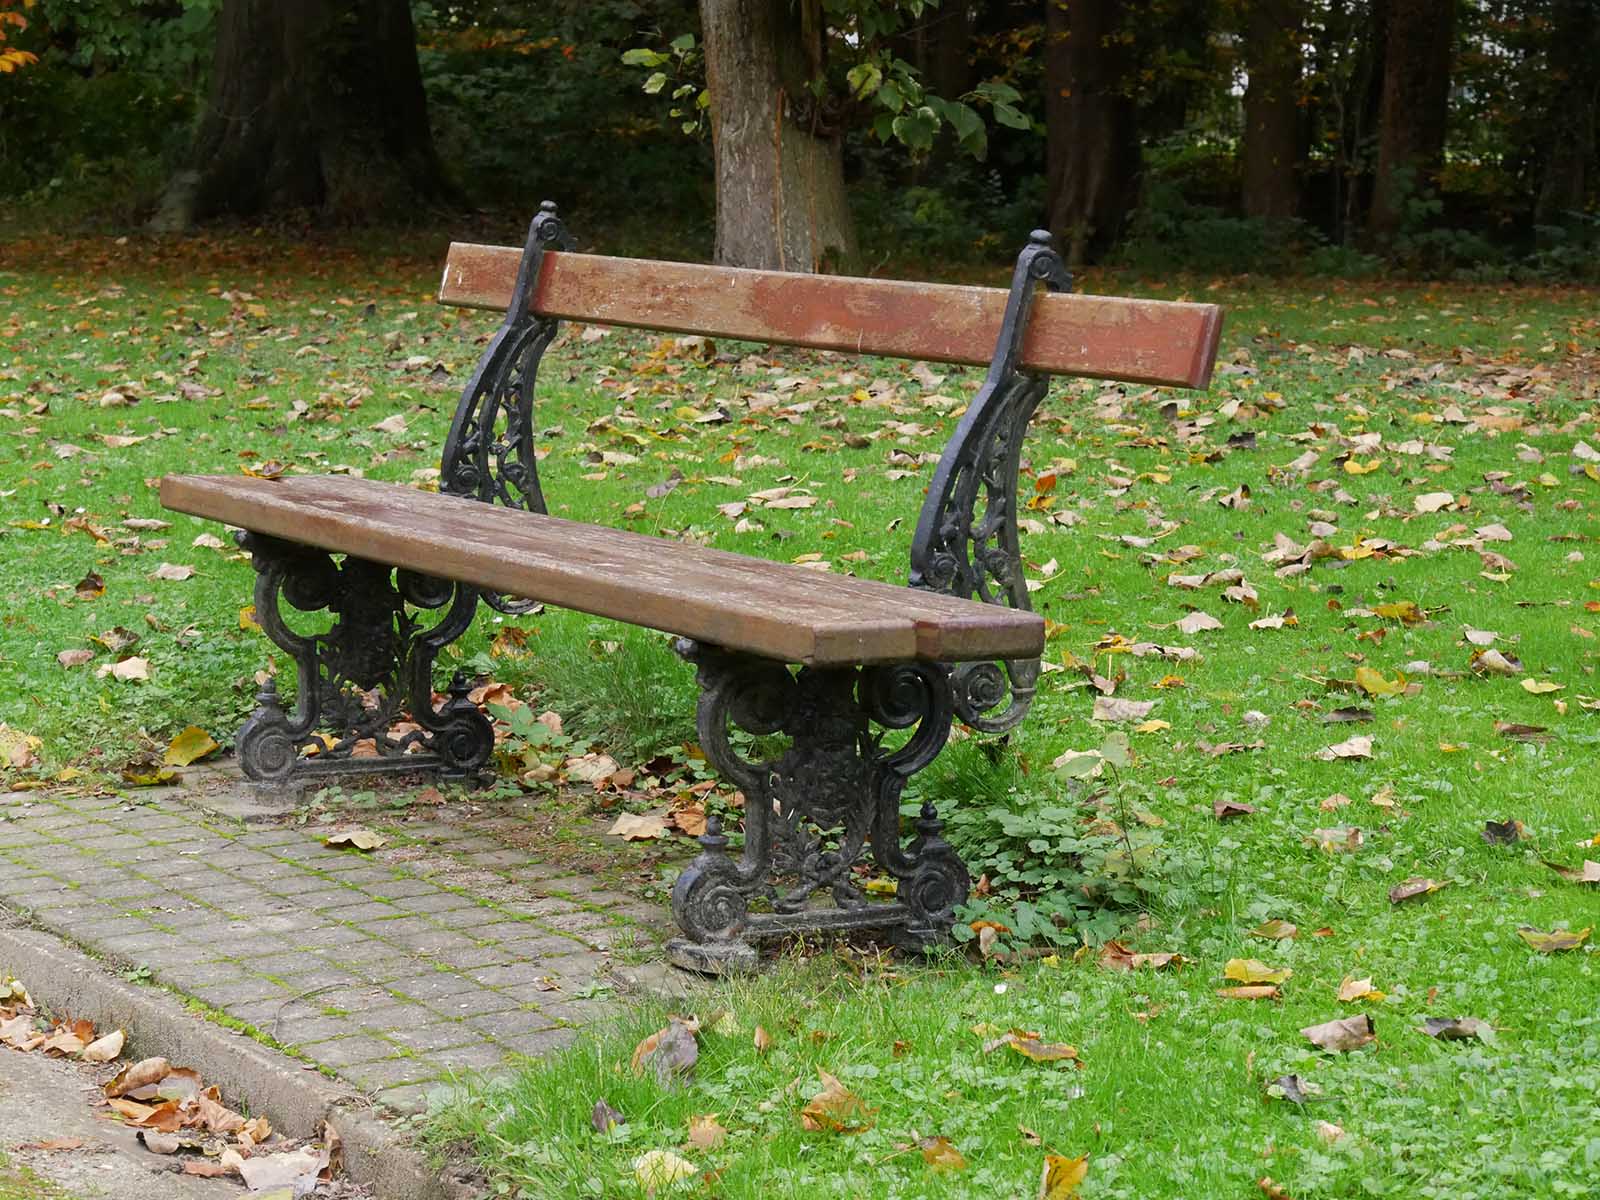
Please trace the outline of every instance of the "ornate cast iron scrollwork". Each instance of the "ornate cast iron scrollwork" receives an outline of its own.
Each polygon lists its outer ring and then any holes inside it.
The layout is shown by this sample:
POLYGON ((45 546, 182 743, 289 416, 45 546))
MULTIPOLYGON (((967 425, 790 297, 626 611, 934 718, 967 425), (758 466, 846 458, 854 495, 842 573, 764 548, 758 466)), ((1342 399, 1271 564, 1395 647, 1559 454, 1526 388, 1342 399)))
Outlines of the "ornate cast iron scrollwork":
MULTIPOLYGON (((573 243, 552 202, 545 201, 531 223, 508 311, 462 393, 442 455, 440 491, 540 513, 547 511, 539 480, 534 442, 534 398, 539 362, 558 331, 558 320, 535 314, 532 304, 546 249, 572 249, 573 243)), ((484 602, 504 613, 526 612, 532 606, 529 601, 485 593, 484 602)))
POLYGON ((245 776, 261 782, 282 782, 294 774, 436 769, 462 777, 484 767, 493 749, 493 727, 467 698, 467 684, 457 672, 447 702, 435 709, 431 674, 437 654, 469 627, 478 600, 473 588, 348 556, 339 561, 316 549, 244 531, 238 543, 251 553, 256 572, 255 614, 265 633, 297 662, 295 711, 287 713, 271 680, 258 695, 258 706, 237 735, 238 756, 245 776), (284 620, 283 604, 302 611, 329 610, 336 619, 326 632, 302 634, 284 620), (438 621, 425 627, 418 613, 443 610, 438 621), (414 727, 396 735, 406 711, 414 727))
MULTIPOLYGON (((1052 292, 1070 291, 1071 277, 1051 243, 1048 231, 1035 231, 1017 261, 996 351, 982 388, 972 402, 945 451, 930 484, 911 549, 911 586, 1021 609, 1031 608, 1023 574, 1017 528, 1018 480, 1023 443, 1031 417, 1048 390, 1049 378, 1019 369, 1021 345, 1038 284, 1052 292)), ((1039 672, 1039 660, 1012 660, 1007 662, 959 664, 951 672, 954 711, 968 725, 986 732, 1002 732, 1018 725, 1030 706, 1039 672)))
POLYGON ((744 793, 744 848, 736 860, 715 816, 700 840, 703 850, 674 886, 673 913, 686 937, 669 944, 669 953, 682 965, 715 972, 752 966, 751 939, 806 930, 890 929, 901 943, 922 948, 943 941, 970 883, 965 867, 941 835, 942 824, 931 804, 924 805, 914 840, 902 846, 899 798, 909 777, 933 761, 947 740, 953 711, 947 666, 914 662, 862 668, 801 668, 683 640, 677 649, 696 666, 702 692, 697 713, 698 736, 709 761, 744 793), (873 901, 856 886, 850 872, 868 849, 879 866, 899 882, 895 902, 873 901), (789 744, 769 755, 736 738, 735 729, 759 747, 761 740, 780 735, 789 744), (913 731, 897 747, 873 729, 913 731), (819 892, 831 896, 832 908, 812 907, 819 892))

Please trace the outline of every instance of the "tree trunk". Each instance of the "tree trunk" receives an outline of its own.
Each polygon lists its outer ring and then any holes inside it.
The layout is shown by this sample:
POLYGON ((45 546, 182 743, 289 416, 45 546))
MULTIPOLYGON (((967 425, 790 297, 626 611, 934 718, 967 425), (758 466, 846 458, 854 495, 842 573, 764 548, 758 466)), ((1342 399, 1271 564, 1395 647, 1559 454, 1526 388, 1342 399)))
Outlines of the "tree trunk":
POLYGON ((1249 0, 1246 6, 1245 57, 1249 80, 1243 101, 1244 130, 1242 152, 1243 208, 1249 216, 1279 220, 1291 219, 1298 215, 1298 182, 1296 171, 1301 155, 1300 93, 1302 70, 1302 0, 1249 0))
POLYGON ((1544 160, 1534 214, 1535 224, 1560 225, 1584 209, 1600 123, 1600 16, 1591 0, 1556 0, 1552 6, 1549 65, 1554 84, 1554 102, 1543 123, 1550 143, 1544 148, 1544 160))
POLYGON ((855 258, 853 230, 846 199, 840 138, 807 86, 822 73, 823 17, 819 0, 702 0, 701 11, 716 178, 716 261, 727 265, 806 272, 849 267, 855 258))
POLYGON ((1378 159, 1373 199, 1368 224, 1369 232, 1382 239, 1393 235, 1400 225, 1404 200, 1431 184, 1441 161, 1445 137, 1457 0, 1391 0, 1389 7, 1378 159))
POLYGON ((314 209, 333 220, 350 221, 414 214, 418 206, 454 196, 440 168, 429 129, 408 0, 226 0, 220 13, 210 95, 191 151, 192 168, 174 180, 157 221, 171 225, 223 214, 247 216, 280 209, 314 209))
POLYGON ((1113 242, 1133 202, 1140 161, 1136 107, 1123 88, 1130 65, 1125 43, 1116 37, 1124 5, 1117 0, 1046 0, 1047 34, 1045 73, 1047 129, 1047 173, 1050 229, 1067 245, 1070 262, 1077 264, 1099 255, 1113 242))

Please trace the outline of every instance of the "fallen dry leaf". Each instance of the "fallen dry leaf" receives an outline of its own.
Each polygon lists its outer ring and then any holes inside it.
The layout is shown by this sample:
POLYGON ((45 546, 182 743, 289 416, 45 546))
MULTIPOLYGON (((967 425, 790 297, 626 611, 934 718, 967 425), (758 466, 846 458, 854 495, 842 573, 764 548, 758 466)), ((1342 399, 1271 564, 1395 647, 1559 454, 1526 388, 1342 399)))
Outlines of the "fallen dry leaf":
POLYGON ((718 1122, 718 1114, 710 1113, 702 1115, 691 1115, 688 1120, 687 1146, 704 1151, 713 1150, 721 1146, 727 1137, 729 1131, 718 1122))
POLYGON ((1281 997, 1281 992, 1278 986, 1267 984, 1247 985, 1217 989, 1217 995, 1222 998, 1247 1000, 1270 999, 1277 999, 1281 997))
POLYGON ((1072 1158, 1059 1155, 1047 1155, 1042 1170, 1037 1200, 1072 1200, 1086 1177, 1089 1163, 1089 1155, 1072 1158))
POLYGON ((642 1075, 648 1070, 653 1071, 659 1083, 666 1085, 676 1077, 691 1075, 698 1059, 698 1023, 690 1019, 671 1017, 667 1026, 642 1040, 635 1048, 631 1062, 632 1071, 637 1075, 642 1075))
POLYGON ((667 813, 657 812, 639 814, 624 812, 618 816, 608 831, 610 835, 622 837, 626 840, 651 840, 665 837, 669 829, 667 813))
POLYGON ((638 1156, 633 1163, 634 1179, 646 1193, 652 1195, 679 1182, 693 1177, 697 1170, 692 1162, 670 1151, 662 1150, 650 1150, 638 1156))
POLYGON ((332 848, 346 848, 367 851, 375 850, 387 844, 387 839, 382 835, 364 828, 358 828, 353 830, 340 831, 329 835, 325 840, 325 844, 332 848))
POLYGON ((1224 978, 1247 984, 1281 984, 1293 975, 1292 968, 1282 967, 1273 967, 1258 960, 1235 958, 1226 963, 1223 974, 1224 978))
POLYGON ((1386 997, 1384 992, 1373 989, 1371 977, 1357 979, 1350 975, 1345 975, 1337 990, 1337 998, 1340 1002, 1349 1003, 1360 1001, 1381 1001, 1386 997))
POLYGON ((834 1076, 819 1068, 818 1074, 824 1086, 808 1102, 800 1113, 802 1128, 812 1132, 828 1132, 846 1134, 862 1132, 871 1127, 872 1110, 834 1076))
POLYGON ((918 1144, 925 1162, 932 1171, 939 1172, 966 1170, 968 1165, 967 1161, 957 1148, 944 1136, 921 1138, 918 1144))
POLYGON ((1344 1052, 1354 1050, 1375 1041, 1375 1028, 1371 1017, 1365 1013, 1350 1017, 1335 1019, 1321 1024, 1305 1027, 1300 1030, 1301 1034, 1320 1048, 1333 1052, 1344 1052))
POLYGON ((1274 918, 1249 931, 1249 935, 1269 940, 1280 940, 1298 937, 1298 928, 1292 923, 1280 918, 1274 918))
POLYGON ((1373 740, 1370 736, 1356 735, 1340 743, 1326 747, 1316 752, 1314 757, 1323 761, 1332 761, 1348 759, 1368 759, 1372 757, 1373 740))
POLYGON ((1439 1040, 1464 1040, 1475 1039, 1492 1044, 1495 1040, 1494 1028, 1487 1022, 1475 1017, 1458 1017, 1454 1018, 1427 1018, 1422 1028, 1424 1033, 1439 1040))
POLYGON ((85 1061, 97 1063, 110 1062, 119 1056, 125 1043, 125 1032, 119 1029, 95 1040, 85 1047, 81 1056, 85 1061))
POLYGON ((1397 904, 1416 899, 1434 893, 1448 885, 1448 881, 1439 881, 1423 877, 1411 877, 1390 890, 1388 894, 1391 903, 1397 904))
POLYGON ((172 739, 163 756, 163 763, 174 766, 187 766, 213 753, 221 747, 205 730, 191 724, 172 739))
POLYGON ((983 1046, 984 1053, 989 1053, 1003 1046, 1033 1061, 1052 1063, 1071 1062, 1081 1068, 1083 1064, 1079 1057, 1076 1047, 1068 1044, 1043 1042, 1039 1034, 1015 1029, 1000 1037, 987 1042, 983 1046))
POLYGON ((625 1118, 621 1112, 611 1107, 605 1099, 602 1098, 596 1101, 591 1113, 591 1124, 596 1131, 603 1134, 608 1133, 614 1128, 625 1124, 625 1118))
POLYGON ((1561 930, 1546 932, 1530 926, 1520 926, 1517 932, 1524 942, 1537 952, 1544 953, 1562 952, 1577 949, 1588 940, 1592 926, 1578 931, 1567 931, 1561 930))
POLYGON ((1600 862, 1586 859, 1580 868, 1573 868, 1542 859, 1542 864, 1554 871, 1566 881, 1577 884, 1600 884, 1600 862))

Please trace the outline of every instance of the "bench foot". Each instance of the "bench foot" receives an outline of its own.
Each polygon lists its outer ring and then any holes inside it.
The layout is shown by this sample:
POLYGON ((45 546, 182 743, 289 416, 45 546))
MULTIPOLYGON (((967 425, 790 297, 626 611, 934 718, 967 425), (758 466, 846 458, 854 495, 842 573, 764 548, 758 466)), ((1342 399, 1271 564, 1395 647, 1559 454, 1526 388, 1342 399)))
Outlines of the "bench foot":
POLYGON ((466 678, 457 672, 444 704, 434 707, 433 666, 440 651, 469 628, 479 596, 469 587, 345 555, 341 560, 314 548, 244 531, 237 540, 251 554, 256 573, 255 615, 264 632, 296 662, 297 684, 292 712, 284 706, 273 679, 258 693, 256 709, 236 736, 237 753, 243 773, 255 782, 277 784, 314 776, 426 772, 465 779, 485 767, 493 750, 493 727, 468 697, 466 678), (327 611, 335 618, 328 629, 302 633, 289 624, 284 607, 304 612, 327 611), (427 611, 443 612, 430 626, 422 615, 427 611))
POLYGON ((783 663, 682 640, 678 652, 695 664, 702 691, 696 720, 707 759, 745 796, 743 850, 736 859, 714 815, 700 839, 702 851, 680 877, 673 891, 673 914, 684 934, 672 959, 693 969, 721 973, 720 963, 753 961, 734 947, 789 933, 889 931, 897 943, 922 949, 947 939, 955 908, 965 901, 971 883, 966 868, 942 835, 942 824, 931 802, 924 804, 911 842, 902 844, 900 796, 908 779, 935 759, 949 737, 953 703, 946 665, 919 662, 866 667, 792 669, 783 663), (871 889, 856 878, 856 868, 870 856, 881 876, 871 889), (759 757, 752 746, 772 747, 759 757))
POLYGON ((668 941, 665 950, 668 961, 677 967, 703 975, 720 976, 745 975, 755 973, 759 964, 758 954, 752 945, 743 940, 725 939, 697 943, 679 937, 668 941))

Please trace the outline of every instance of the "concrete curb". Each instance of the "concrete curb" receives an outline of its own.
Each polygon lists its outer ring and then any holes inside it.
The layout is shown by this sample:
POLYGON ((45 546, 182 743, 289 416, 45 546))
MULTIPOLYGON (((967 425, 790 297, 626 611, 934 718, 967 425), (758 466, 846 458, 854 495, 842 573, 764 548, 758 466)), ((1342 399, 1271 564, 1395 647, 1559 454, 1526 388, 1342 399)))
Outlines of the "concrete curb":
POLYGON ((326 1120, 342 1140, 346 1177, 369 1188, 378 1200, 463 1200, 476 1192, 430 1169, 424 1156, 380 1115, 361 1094, 264 1047, 249 1038, 190 1013, 167 992, 125 983, 60 938, 21 926, 0 907, 0 966, 25 982, 35 997, 54 1011, 91 1020, 100 1030, 123 1028, 128 1038, 128 1055, 134 1059, 158 1054, 197 1071, 232 1100, 245 1102, 290 1137, 318 1137, 326 1120))

